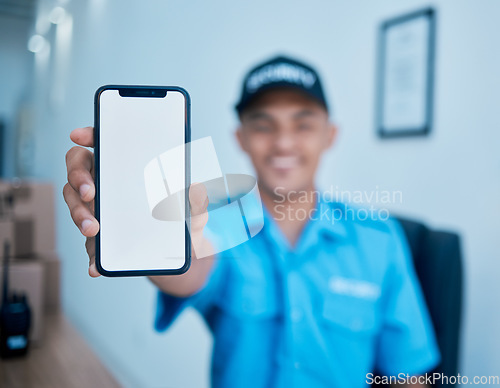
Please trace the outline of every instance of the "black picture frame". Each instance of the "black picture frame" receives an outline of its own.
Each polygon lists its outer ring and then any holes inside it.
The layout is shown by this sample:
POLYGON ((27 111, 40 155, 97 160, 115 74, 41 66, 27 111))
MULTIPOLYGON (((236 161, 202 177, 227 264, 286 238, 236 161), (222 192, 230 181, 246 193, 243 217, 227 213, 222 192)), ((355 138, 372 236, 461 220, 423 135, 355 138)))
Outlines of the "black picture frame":
POLYGON ((391 138, 428 135, 432 131, 434 102, 434 87, 436 32, 436 11, 432 8, 426 8, 384 21, 379 27, 378 36, 378 46, 376 96, 376 129, 380 138, 391 138), (411 53, 411 46, 399 45, 400 53, 394 42, 394 31, 398 29, 401 36, 402 27, 415 26, 422 21, 426 32, 413 35, 414 54, 411 53), (426 57, 421 57, 422 61, 411 61, 412 54, 415 58, 415 53, 426 57), (395 79, 403 86, 395 86, 395 79), (408 112, 405 123, 404 110, 408 112), (408 90, 404 93, 404 81, 408 90), (406 70, 407 79, 403 78, 406 70), (399 105, 401 109, 395 109, 399 105))

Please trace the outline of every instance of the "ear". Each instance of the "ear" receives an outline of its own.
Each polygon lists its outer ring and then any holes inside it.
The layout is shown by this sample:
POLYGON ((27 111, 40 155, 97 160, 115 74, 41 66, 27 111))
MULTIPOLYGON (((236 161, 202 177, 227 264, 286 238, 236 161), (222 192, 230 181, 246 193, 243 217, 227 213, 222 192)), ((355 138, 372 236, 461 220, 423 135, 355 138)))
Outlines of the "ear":
POLYGON ((334 124, 332 123, 328 123, 327 129, 326 140, 324 150, 328 149, 333 145, 337 138, 338 131, 338 127, 334 124))
POLYGON ((248 152, 246 142, 245 135, 243 132, 242 126, 241 125, 236 129, 235 134, 235 135, 239 144, 241 149, 245 152, 248 152))

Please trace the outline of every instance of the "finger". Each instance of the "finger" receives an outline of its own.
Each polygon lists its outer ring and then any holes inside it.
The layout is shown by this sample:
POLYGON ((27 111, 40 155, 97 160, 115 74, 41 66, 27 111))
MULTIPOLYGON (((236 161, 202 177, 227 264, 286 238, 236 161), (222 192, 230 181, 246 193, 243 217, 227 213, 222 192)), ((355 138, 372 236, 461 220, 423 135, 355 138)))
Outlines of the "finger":
POLYGON ((191 215, 194 216, 201 214, 207 211, 207 206, 208 208, 209 201, 206 188, 202 183, 194 183, 190 185, 189 192, 189 197, 191 209, 191 215))
POLYGON ((94 128, 90 126, 87 127, 79 128, 73 130, 70 134, 70 139, 75 143, 81 146, 90 147, 94 147, 94 128))
POLYGON ((82 201, 79 195, 68 182, 63 189, 63 195, 70 211, 71 216, 75 224, 80 230, 83 235, 89 237, 95 236, 99 230, 99 223, 92 214, 87 204, 82 201))
POLYGON ((208 221, 208 214, 207 209, 209 202, 206 187, 200 183, 193 183, 189 189, 189 197, 191 209, 190 228, 191 244, 194 257, 199 258, 210 256, 212 251, 211 246, 203 235, 203 231, 208 221))
POLYGON ((102 275, 99 273, 95 264, 95 262, 91 264, 90 264, 88 272, 91 277, 98 277, 102 275))
POLYGON ((192 252, 192 257, 199 259, 210 257, 214 255, 215 253, 215 249, 214 247, 209 240, 205 238, 200 238, 202 239, 198 239, 192 240, 192 246, 191 244, 192 252))
POLYGON ((97 277, 101 276, 97 269, 95 262, 95 237, 90 237, 92 238, 87 238, 86 242, 86 246, 87 252, 89 256, 89 267, 88 272, 91 277, 97 277))
POLYGON ((191 235, 193 239, 202 237, 203 230, 208 221, 208 214, 207 209, 209 201, 206 188, 203 184, 199 183, 195 183, 190 186, 189 191, 189 197, 191 209, 190 227, 191 235))
POLYGON ((85 148, 74 146, 66 153, 66 161, 68 176, 68 182, 76 192, 80 194, 81 199, 86 202, 93 201, 95 194, 95 187, 91 172, 92 172, 94 160, 94 154, 85 148))
POLYGON ((86 240, 86 244, 85 242, 87 252, 89 257, 89 266, 93 263, 95 263, 95 237, 88 237, 86 240))

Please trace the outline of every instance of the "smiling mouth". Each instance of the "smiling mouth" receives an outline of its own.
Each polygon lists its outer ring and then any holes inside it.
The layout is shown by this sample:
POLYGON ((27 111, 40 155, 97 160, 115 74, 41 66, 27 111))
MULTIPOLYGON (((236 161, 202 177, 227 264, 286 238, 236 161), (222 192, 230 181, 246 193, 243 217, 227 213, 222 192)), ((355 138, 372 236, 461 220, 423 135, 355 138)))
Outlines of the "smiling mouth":
POLYGON ((299 158, 295 156, 275 156, 270 159, 270 166, 273 168, 283 170, 287 170, 295 168, 299 166, 299 158))

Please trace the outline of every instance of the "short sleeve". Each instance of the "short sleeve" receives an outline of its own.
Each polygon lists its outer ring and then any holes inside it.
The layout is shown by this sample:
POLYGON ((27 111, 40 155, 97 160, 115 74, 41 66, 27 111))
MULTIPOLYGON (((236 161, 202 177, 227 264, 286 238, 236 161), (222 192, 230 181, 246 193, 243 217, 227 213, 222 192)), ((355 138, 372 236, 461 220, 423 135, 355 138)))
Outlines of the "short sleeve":
POLYGON ((384 287, 384 296, 382 302, 382 327, 380 332, 376 357, 376 370, 386 375, 395 375, 402 373, 413 375, 425 374, 437 366, 440 358, 432 324, 414 268, 406 239, 399 223, 391 220, 388 223, 392 236, 389 243, 388 254, 391 262, 384 287))
POLYGON ((156 331, 161 332, 167 330, 174 321, 186 307, 190 306, 199 311, 202 315, 209 309, 213 302, 216 295, 220 294, 221 282, 223 267, 223 261, 216 257, 213 266, 204 286, 196 293, 188 297, 177 297, 158 290, 156 313, 154 323, 154 327, 156 331))

